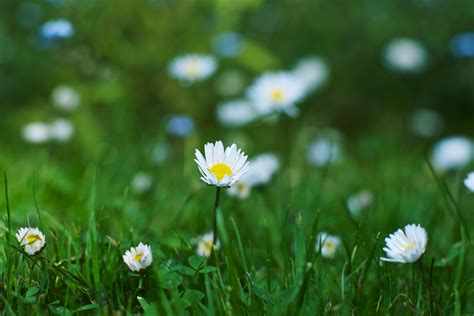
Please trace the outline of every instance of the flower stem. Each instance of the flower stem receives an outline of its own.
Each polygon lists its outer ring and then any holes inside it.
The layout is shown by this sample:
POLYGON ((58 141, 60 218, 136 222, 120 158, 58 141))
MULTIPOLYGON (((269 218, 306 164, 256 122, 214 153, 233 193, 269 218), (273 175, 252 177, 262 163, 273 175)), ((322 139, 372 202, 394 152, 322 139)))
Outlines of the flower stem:
POLYGON ((217 187, 216 189, 216 193, 214 206, 213 215, 213 237, 211 253, 214 252, 215 245, 216 245, 218 235, 217 224, 217 211, 219 207, 220 203, 220 199, 221 187, 217 187))

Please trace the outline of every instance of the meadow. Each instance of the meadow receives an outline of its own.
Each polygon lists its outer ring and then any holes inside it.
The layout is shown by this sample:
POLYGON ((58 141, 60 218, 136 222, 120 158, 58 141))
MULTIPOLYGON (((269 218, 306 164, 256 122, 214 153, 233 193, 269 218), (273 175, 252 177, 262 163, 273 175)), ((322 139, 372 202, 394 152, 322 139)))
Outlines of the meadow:
POLYGON ((473 4, 468 1, 420 0, 401 3, 394 1, 275 1, 249 0, 221 1, 31 0, 0 3, 0 106, 3 111, 0 138, 0 162, 2 177, 0 236, 0 310, 3 315, 345 315, 462 315, 474 313, 474 258, 471 247, 474 236, 474 125, 474 61, 473 4))

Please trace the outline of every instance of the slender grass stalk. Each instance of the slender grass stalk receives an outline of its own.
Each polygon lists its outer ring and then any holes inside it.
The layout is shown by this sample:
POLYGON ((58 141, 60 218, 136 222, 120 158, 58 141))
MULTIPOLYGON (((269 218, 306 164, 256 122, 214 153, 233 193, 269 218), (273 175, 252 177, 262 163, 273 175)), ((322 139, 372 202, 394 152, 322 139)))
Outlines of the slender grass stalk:
POLYGON ((211 253, 211 255, 214 250, 217 240, 218 236, 217 219, 217 212, 220 205, 220 199, 221 187, 216 187, 216 191, 214 207, 213 212, 213 237, 211 253))

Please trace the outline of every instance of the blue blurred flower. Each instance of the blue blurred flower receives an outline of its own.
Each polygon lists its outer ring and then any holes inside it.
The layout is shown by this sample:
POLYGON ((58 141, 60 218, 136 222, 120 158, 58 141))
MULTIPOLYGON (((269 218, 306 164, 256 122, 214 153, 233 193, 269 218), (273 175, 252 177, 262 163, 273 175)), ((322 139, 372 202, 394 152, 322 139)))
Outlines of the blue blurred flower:
POLYGON ((44 38, 52 40, 64 38, 68 38, 74 35, 74 28, 72 24, 68 20, 64 19, 58 19, 56 20, 52 20, 45 23, 41 28, 41 34, 44 38))
POLYGON ((219 35, 214 39, 213 44, 214 49, 217 54, 222 57, 234 57, 240 54, 243 49, 243 41, 240 35, 236 33, 229 32, 227 33, 223 33, 219 35))
POLYGON ((194 130, 195 125, 193 120, 188 116, 184 115, 174 115, 169 119, 167 127, 167 131, 172 135, 180 137, 184 137, 192 133, 194 130))
POLYGON ((457 57, 474 57, 474 33, 461 33, 454 37, 451 42, 451 49, 453 54, 457 57))

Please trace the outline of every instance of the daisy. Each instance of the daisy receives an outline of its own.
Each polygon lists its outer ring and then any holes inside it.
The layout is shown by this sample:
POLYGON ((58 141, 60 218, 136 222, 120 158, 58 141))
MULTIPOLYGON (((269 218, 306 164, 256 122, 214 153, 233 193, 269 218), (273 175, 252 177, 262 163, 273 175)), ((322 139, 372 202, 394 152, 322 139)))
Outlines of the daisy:
POLYGON ((326 258, 330 259, 334 258, 335 255, 341 243, 341 239, 337 236, 331 235, 325 232, 322 232, 318 234, 315 247, 317 252, 321 251, 321 255, 326 258))
POLYGON ((137 172, 134 176, 131 182, 131 187, 132 191, 138 194, 142 194, 150 189, 153 182, 151 175, 145 172, 137 172))
POLYGON ((427 61, 428 55, 427 51, 419 41, 409 38, 398 38, 391 41, 386 47, 384 53, 384 61, 388 67, 394 70, 402 72, 416 72, 421 70, 425 65, 427 61))
POLYGON ((59 142, 65 142, 69 140, 73 135, 74 131, 74 128, 71 122, 65 119, 58 119, 49 124, 48 129, 49 138, 55 140, 59 142))
POLYGON ((52 93, 51 98, 53 103, 56 108, 67 111, 71 111, 76 109, 80 103, 80 97, 78 93, 72 88, 68 86, 64 85, 60 85, 55 88, 52 93))
POLYGON ((249 101, 245 100, 234 100, 223 103, 217 107, 217 116, 218 120, 222 125, 226 126, 235 127, 244 125, 254 120, 258 115, 253 105, 249 101))
POLYGON ((224 150, 223 142, 217 140, 214 144, 208 143, 204 146, 205 158, 197 148, 195 152, 196 159, 195 160, 202 176, 201 179, 209 185, 214 185, 218 187, 229 187, 239 180, 240 177, 247 171, 248 167, 247 156, 234 144, 224 150))
POLYGON ((470 190, 468 191, 474 192, 474 172, 470 172, 467 177, 464 181, 465 186, 470 190))
POLYGON ((417 261, 425 252, 428 238, 426 231, 419 225, 412 224, 404 226, 406 231, 398 230, 385 239, 386 245, 388 245, 382 249, 386 252, 388 258, 381 258, 382 261, 405 263, 412 263, 417 261))
POLYGON ((269 72, 256 79, 252 86, 249 87, 247 91, 247 95, 249 99, 255 106, 259 113, 265 114, 273 112, 294 112, 295 105, 303 99, 305 92, 305 86, 298 77, 288 72, 269 72))
POLYGON ((32 228, 29 227, 25 228, 20 228, 16 234, 17 239, 20 244, 20 246, 24 246, 24 251, 29 255, 33 255, 40 251, 45 245, 46 238, 44 234, 37 228, 32 228))
POLYGON ((431 156, 431 160, 435 168, 440 171, 446 171, 460 168, 464 167, 472 160, 474 152, 474 148, 473 144, 471 140, 465 137, 461 136, 452 136, 454 137, 449 137, 442 140, 437 143, 434 148, 431 156))
POLYGON ((131 271, 138 271, 143 270, 150 266, 153 260, 152 255, 151 247, 140 242, 137 247, 131 247, 129 251, 128 249, 123 256, 123 260, 127 265, 131 271))
POLYGON ((336 162, 340 160, 341 156, 341 150, 339 145, 334 141, 328 138, 319 138, 313 142, 310 146, 308 153, 308 158, 309 162, 317 166, 324 166, 330 163, 336 162))
POLYGON ((47 142, 49 139, 49 128, 47 124, 40 122, 34 122, 27 124, 23 129, 22 134, 25 141, 32 143, 38 143, 36 144, 47 142))
POLYGON ((321 87, 327 80, 329 76, 329 68, 325 61, 319 57, 312 57, 306 58, 298 62, 294 69, 292 70, 292 74, 296 76, 301 82, 304 86, 305 92, 309 92, 317 89, 321 87))
POLYGON ((196 253, 200 256, 202 256, 209 257, 212 252, 213 248, 216 249, 220 249, 220 244, 219 240, 216 241, 215 246, 214 248, 213 245, 213 234, 214 233, 210 232, 206 234, 202 236, 201 236, 198 242, 196 253))
POLYGON ((348 209, 353 216, 355 216, 359 214, 362 210, 370 206, 373 202, 373 195, 370 191, 364 190, 363 190, 349 197, 346 204, 348 209))
POLYGON ((169 65, 168 69, 171 76, 175 79, 190 83, 197 82, 205 79, 212 75, 215 71, 217 67, 217 62, 215 58, 211 56, 207 55, 193 54, 188 55, 180 56, 174 59, 169 65))

